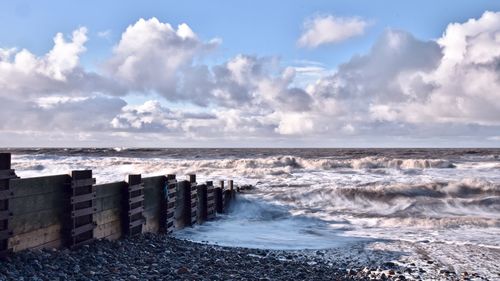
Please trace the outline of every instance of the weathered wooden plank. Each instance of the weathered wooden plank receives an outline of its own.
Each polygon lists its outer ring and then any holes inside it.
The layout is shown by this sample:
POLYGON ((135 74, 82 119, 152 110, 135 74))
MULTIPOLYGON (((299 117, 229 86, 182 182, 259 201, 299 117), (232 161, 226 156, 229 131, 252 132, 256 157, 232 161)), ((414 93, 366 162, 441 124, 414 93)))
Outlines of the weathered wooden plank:
POLYGON ((33 250, 44 249, 57 249, 62 247, 63 246, 63 242, 62 239, 58 239, 58 240, 48 242, 44 244, 32 248, 33 250))
POLYGON ((87 186, 91 186, 95 184, 96 183, 96 179, 94 178, 86 178, 84 179, 73 179, 71 183, 71 186, 74 188, 87 186))
POLYGON ((15 175, 15 170, 11 169, 3 169, 5 170, 0 170, 0 179, 8 179, 17 177, 15 175))
POLYGON ((136 215, 134 214, 142 213, 144 211, 144 207, 141 206, 139 207, 128 211, 128 215, 131 216, 136 215))
POLYGON ((77 210, 71 212, 71 216, 74 218, 92 214, 96 212, 96 209, 93 207, 87 207, 89 208, 85 208, 77 210))
POLYGON ((141 184, 131 185, 129 187, 129 192, 132 192, 137 191, 143 189, 144 189, 144 185, 142 182, 141 184))
POLYGON ((143 177, 142 180, 144 184, 144 188, 146 189, 153 188, 153 189, 158 188, 160 189, 164 187, 163 186, 167 179, 165 176, 154 176, 150 177, 143 177))
POLYGON ((155 233, 159 231, 159 220, 156 218, 148 217, 150 218, 146 218, 145 224, 143 226, 143 230, 144 234, 146 232, 155 233))
POLYGON ((16 252, 26 249, 30 249, 41 246, 54 241, 59 241, 61 238, 61 224, 54 224, 47 227, 37 229, 29 232, 18 234, 14 234, 9 240, 9 246, 16 252))
POLYGON ((95 185, 96 193, 96 197, 99 198, 111 196, 120 196, 123 189, 128 184, 124 181, 119 181, 121 182, 116 182, 97 185, 95 185))
POLYGON ((117 240, 121 238, 122 236, 121 232, 116 232, 118 233, 113 233, 107 236, 103 237, 103 239, 112 240, 110 241, 114 240, 117 240))
POLYGON ((148 215, 160 215, 161 213, 161 205, 148 205, 145 203, 143 203, 144 207, 144 213, 146 213, 148 215))
POLYGON ((158 209, 158 213, 161 207, 162 191, 166 183, 167 178, 163 176, 153 177, 143 178, 144 188, 144 205, 148 208, 154 207, 158 209))
POLYGON ((94 229, 95 225, 92 223, 88 224, 87 224, 74 228, 71 232, 72 236, 76 236, 88 231, 94 229))
POLYGON ((93 231, 92 233, 91 232, 92 236, 91 238, 80 238, 73 243, 73 245, 71 245, 71 248, 75 248, 86 244, 92 243, 95 239, 93 236, 93 231))
POLYGON ((0 153, 0 170, 10 169, 11 167, 11 153, 0 153))
POLYGON ((11 190, 7 189, 5 190, 0 190, 0 200, 7 200, 13 197, 13 192, 11 190))
POLYGON ((74 204, 88 201, 92 200, 96 198, 96 196, 95 192, 91 193, 85 194, 82 195, 72 196, 70 200, 72 204, 74 204))
POLYGON ((53 176, 38 177, 30 178, 14 179, 10 180, 10 188, 14 194, 16 198, 36 195, 56 192, 59 193, 63 193, 67 187, 67 184, 71 182, 71 177, 68 175, 55 175, 53 176))
POLYGON ((191 183, 196 185, 196 174, 191 174, 187 175, 187 181, 191 183))
POLYGON ((73 180, 85 179, 92 178, 92 170, 73 170, 71 173, 73 180))
POLYGON ((129 228, 133 228, 140 225, 145 223, 145 219, 141 218, 134 221, 131 221, 129 224, 129 228))
POLYGON ((6 229, 0 230, 0 240, 4 240, 10 237, 11 237, 12 232, 10 228, 6 229))
POLYGON ((29 232, 56 224, 60 224, 61 222, 62 216, 60 211, 55 209, 50 209, 46 210, 34 212, 16 215, 12 218, 10 222, 11 228, 14 234, 15 235, 29 232))
POLYGON ((119 208, 116 208, 107 210, 99 212, 98 212, 94 215, 94 219, 98 226, 101 225, 106 224, 113 221, 120 220, 121 218, 121 209, 119 208))
POLYGON ((117 239, 121 237, 122 233, 122 227, 121 222, 118 218, 118 220, 110 221, 106 223, 102 224, 98 224, 94 230, 94 236, 96 239, 100 239, 104 238, 109 239, 115 237, 115 239, 117 239))
POLYGON ((173 229, 174 227, 174 221, 173 220, 169 220, 167 223, 167 228, 169 229, 173 229))
POLYGON ((140 195, 136 197, 134 197, 129 199, 129 204, 133 204, 139 202, 144 201, 144 195, 140 195))
POLYGON ((121 208, 122 202, 122 197, 120 194, 116 194, 116 195, 98 198, 95 201, 95 208, 98 210, 95 212, 100 212, 111 209, 120 208, 121 208))
POLYGON ((12 212, 11 214, 10 210, 3 210, 1 211, 0 212, 0 220, 4 220, 8 219, 12 217, 12 212))
POLYGON ((39 194, 27 197, 17 197, 10 199, 10 209, 14 216, 46 210, 54 209, 62 212, 65 204, 65 194, 62 192, 51 192, 53 193, 39 194))

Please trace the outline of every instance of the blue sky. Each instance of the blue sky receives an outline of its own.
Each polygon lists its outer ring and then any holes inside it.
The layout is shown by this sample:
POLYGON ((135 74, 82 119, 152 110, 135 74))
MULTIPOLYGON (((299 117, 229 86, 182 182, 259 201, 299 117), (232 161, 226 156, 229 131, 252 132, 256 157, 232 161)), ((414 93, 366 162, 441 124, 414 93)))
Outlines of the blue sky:
POLYGON ((85 1, 0 1, 0 103, 13 125, 0 126, 1 145, 31 144, 24 136, 36 134, 41 145, 85 146, 109 146, 118 141, 125 146, 141 146, 146 138, 148 146, 266 146, 270 143, 280 146, 467 146, 496 146, 500 145, 499 87, 500 75, 494 66, 500 59, 496 51, 500 46, 494 36, 500 36, 500 1, 85 1), (26 113, 15 119, 8 109, 26 113), (95 108, 93 116, 84 113, 87 106, 95 108), (83 118, 90 119, 86 125, 74 125, 83 118), (54 38, 59 32, 62 39, 54 44, 54 38))
POLYGON ((265 56, 274 55, 281 56, 285 61, 304 60, 318 61, 330 67, 334 67, 348 59, 354 54, 366 52, 377 36, 387 28, 401 29, 410 32, 419 38, 426 39, 439 38, 449 22, 459 22, 478 17, 486 10, 500 10, 500 1, 331 1, 285 1, 234 1, 92 1, 2 1, 0 12, 0 46, 21 46, 39 54, 47 52, 52 46, 51 39, 56 32, 68 33, 80 26, 88 27, 90 34, 87 53, 82 56, 84 64, 91 66, 106 57, 112 51, 108 47, 113 45, 127 26, 141 18, 156 17, 162 21, 176 25, 185 22, 203 38, 221 37, 224 43, 215 59, 223 60, 241 53, 265 56), (360 16, 373 22, 363 37, 353 39, 334 46, 326 46, 313 50, 297 48, 295 43, 300 33, 304 19, 317 14, 334 14, 338 16, 360 16), (110 39, 106 40, 98 37, 96 33, 110 30, 110 39))

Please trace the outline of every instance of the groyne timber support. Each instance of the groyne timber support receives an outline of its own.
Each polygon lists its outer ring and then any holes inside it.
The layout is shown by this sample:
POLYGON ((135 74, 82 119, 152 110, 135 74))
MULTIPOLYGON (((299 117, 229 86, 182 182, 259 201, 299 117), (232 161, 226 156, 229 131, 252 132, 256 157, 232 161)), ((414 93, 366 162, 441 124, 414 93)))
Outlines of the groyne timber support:
POLYGON ((235 196, 232 179, 227 183, 230 189, 224 190, 224 181, 220 181, 218 186, 214 188, 213 182, 198 183, 194 174, 187 175, 187 180, 177 180, 177 176, 171 174, 163 176, 143 177, 139 174, 129 174, 126 181, 97 184, 91 170, 75 170, 67 174, 27 178, 18 178, 11 166, 11 153, 0 153, 0 257, 26 249, 74 247, 89 243, 95 239, 107 239, 112 240, 148 232, 163 233, 170 233, 178 229, 214 219, 217 213, 223 213, 235 196))

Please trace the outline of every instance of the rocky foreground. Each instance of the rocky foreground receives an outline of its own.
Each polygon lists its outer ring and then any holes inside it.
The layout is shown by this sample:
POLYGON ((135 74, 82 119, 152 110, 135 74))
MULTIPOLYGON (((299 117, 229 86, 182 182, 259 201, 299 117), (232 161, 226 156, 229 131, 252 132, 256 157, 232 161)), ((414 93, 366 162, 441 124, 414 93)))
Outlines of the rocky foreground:
POLYGON ((321 253, 315 254, 303 254, 295 252, 272 251, 238 248, 230 248, 201 244, 180 240, 162 235, 147 234, 139 237, 116 241, 98 241, 74 250, 40 250, 19 252, 0 263, 0 280, 194 280, 368 280, 372 279, 387 280, 407 280, 408 273, 393 264, 386 264, 386 268, 345 268, 346 263, 335 263, 323 258, 321 253))

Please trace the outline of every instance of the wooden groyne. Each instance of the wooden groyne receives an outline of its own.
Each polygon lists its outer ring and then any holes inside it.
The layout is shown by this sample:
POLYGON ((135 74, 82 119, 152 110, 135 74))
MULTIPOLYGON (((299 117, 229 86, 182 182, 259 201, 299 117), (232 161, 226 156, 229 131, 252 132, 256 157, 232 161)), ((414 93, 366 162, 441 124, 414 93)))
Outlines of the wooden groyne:
POLYGON ((91 170, 75 170, 68 174, 28 178, 18 178, 11 166, 11 153, 0 153, 0 256, 5 256, 10 253, 28 249, 74 247, 89 243, 95 239, 106 239, 113 240, 146 232, 169 233, 178 229, 214 219, 216 214, 227 211, 228 205, 236 197, 232 180, 227 181, 229 189, 224 189, 224 181, 220 181, 218 186, 213 186, 213 181, 198 183, 194 174, 188 175, 186 180, 177 179, 173 174, 163 176, 143 177, 139 174, 128 175, 127 180, 97 185, 91 170))

